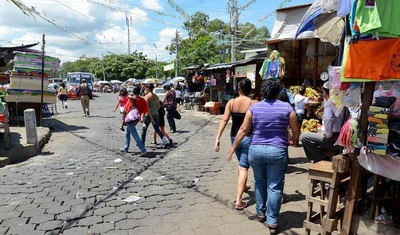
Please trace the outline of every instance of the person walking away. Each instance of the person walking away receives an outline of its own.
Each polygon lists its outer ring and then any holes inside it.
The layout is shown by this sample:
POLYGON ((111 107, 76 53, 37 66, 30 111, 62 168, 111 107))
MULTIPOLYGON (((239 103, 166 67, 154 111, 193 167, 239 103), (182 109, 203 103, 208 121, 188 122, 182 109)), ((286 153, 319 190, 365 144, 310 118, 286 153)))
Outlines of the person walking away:
POLYGON ((303 86, 301 86, 298 93, 294 97, 294 101, 295 107, 294 105, 295 110, 298 120, 299 125, 301 128, 305 116, 309 117, 311 113, 311 110, 309 104, 309 100, 308 98, 304 96, 306 91, 306 88, 303 86), (306 109, 307 113, 305 115, 305 111, 306 109))
POLYGON ((59 94, 60 99, 62 103, 62 107, 65 108, 67 108, 67 101, 68 99, 66 87, 64 83, 60 83, 59 94))
POLYGON ((172 144, 172 139, 168 138, 168 140, 161 131, 159 127, 159 116, 158 112, 159 106, 159 99, 157 95, 153 93, 154 85, 151 83, 145 85, 146 92, 146 96, 144 97, 148 105, 148 107, 150 111, 144 118, 144 124, 142 129, 141 138, 142 141, 145 146, 145 141, 148 127, 150 123, 150 115, 151 115, 154 121, 153 123, 153 127, 155 131, 160 137, 163 143, 162 149, 163 147, 163 149, 167 148, 167 146, 172 144))
POLYGON ((174 118, 174 114, 176 111, 177 106, 176 101, 176 97, 175 92, 171 91, 171 89, 170 85, 164 85, 164 89, 166 92, 166 94, 163 101, 163 104, 166 104, 167 114, 167 119, 169 124, 170 130, 171 134, 172 133, 176 132, 176 126, 174 118))
POLYGON ((323 92, 324 100, 328 100, 324 104, 324 111, 322 119, 322 134, 309 132, 304 132, 301 137, 301 140, 307 159, 314 162, 314 163, 325 159, 323 152, 323 150, 333 150, 337 152, 340 150, 340 146, 336 146, 334 145, 339 136, 342 125, 343 116, 343 112, 340 112, 339 116, 336 116, 334 110, 334 105, 329 97, 329 83, 325 82, 323 86, 323 92))
POLYGON ((178 85, 175 90, 175 94, 177 106, 177 110, 180 110, 181 98, 182 94, 180 86, 178 85))
MULTIPOLYGON (((159 117, 159 126, 161 131, 166 138, 170 140, 170 144, 172 144, 173 141, 172 140, 166 132, 165 129, 165 117, 164 119, 165 113, 165 109, 164 109, 162 101, 159 101, 158 115, 159 117)), ((150 142, 153 144, 157 144, 156 137, 157 135, 156 131, 154 131, 153 136, 153 142, 150 142)))
POLYGON ((285 178, 285 174, 288 164, 288 145, 293 145, 296 141, 299 135, 299 127, 296 114, 290 104, 276 99, 281 89, 280 84, 276 80, 266 79, 263 83, 262 87, 263 95, 263 100, 251 106, 247 112, 242 125, 237 134, 235 140, 227 154, 227 159, 230 160, 233 154, 247 134, 252 130, 251 141, 249 149, 249 163, 253 170, 255 182, 255 194, 257 218, 261 222, 267 221, 270 233, 275 235, 278 225, 278 218, 281 205, 285 178), (290 139, 288 138, 287 131, 289 125, 292 129, 293 133, 290 139))
MULTIPOLYGON (((147 151, 139 136, 135 126, 139 123, 143 123, 144 118, 145 114, 149 112, 148 106, 146 100, 142 97, 140 97, 140 87, 133 87, 133 96, 129 98, 127 104, 125 105, 122 117, 122 123, 126 125, 125 138, 125 142, 124 147, 119 151, 124 152, 128 152, 130 145, 130 136, 132 135, 137 145, 141 151, 138 157, 143 157, 147 155, 147 151), (126 115, 130 112, 132 108, 136 108, 140 115, 140 121, 128 122, 126 124, 125 119, 126 115)), ((150 118, 152 119, 151 113, 150 118)))
MULTIPOLYGON (((218 153, 220 149, 220 138, 231 116, 232 118, 232 124, 230 133, 231 143, 233 143, 236 137, 238 131, 243 122, 245 116, 250 106, 259 101, 252 100, 249 96, 252 90, 251 85, 251 80, 247 78, 240 81, 238 85, 239 97, 229 100, 226 106, 223 118, 221 119, 216 137, 214 149, 218 153)), ((235 209, 240 210, 244 209, 247 205, 247 201, 242 201, 243 192, 247 191, 251 187, 247 184, 248 174, 248 170, 250 166, 248 160, 248 153, 250 145, 251 135, 251 130, 248 133, 239 144, 235 151, 237 157, 239 162, 238 170, 238 174, 237 195, 235 205, 235 209)))
POLYGON ((82 79, 80 86, 78 88, 77 92, 77 96, 80 97, 83 111, 83 116, 85 116, 85 117, 90 115, 89 104, 90 98, 89 100, 89 95, 91 91, 89 86, 87 84, 85 79, 82 79))

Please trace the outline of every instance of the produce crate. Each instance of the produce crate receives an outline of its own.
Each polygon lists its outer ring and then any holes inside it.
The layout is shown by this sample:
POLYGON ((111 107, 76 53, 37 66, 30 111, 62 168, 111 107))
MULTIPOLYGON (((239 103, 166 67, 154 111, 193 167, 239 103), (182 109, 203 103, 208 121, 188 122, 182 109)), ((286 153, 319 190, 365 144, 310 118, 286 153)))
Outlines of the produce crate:
POLYGON ((216 109, 218 110, 210 110, 210 114, 213 115, 219 115, 220 113, 220 109, 216 109))

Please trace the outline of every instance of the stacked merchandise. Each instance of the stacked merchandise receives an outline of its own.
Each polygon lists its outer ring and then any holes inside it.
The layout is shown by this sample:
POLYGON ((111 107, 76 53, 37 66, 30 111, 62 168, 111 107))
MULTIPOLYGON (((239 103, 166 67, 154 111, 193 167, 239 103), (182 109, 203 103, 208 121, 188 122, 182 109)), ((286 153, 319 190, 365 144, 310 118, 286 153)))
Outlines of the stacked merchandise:
POLYGON ((382 155, 386 155, 387 149, 388 138, 389 136, 388 121, 390 109, 382 107, 374 106, 370 106, 368 114, 368 119, 369 123, 367 133, 367 151, 378 154, 382 155))
MULTIPOLYGON (((9 66, 12 65, 12 72, 10 78, 10 84, 7 89, 6 94, 6 102, 16 102, 39 103, 41 102, 42 72, 42 57, 40 51, 30 50, 25 51, 13 51, 13 59, 9 61, 9 66)), ((44 62, 44 73, 43 75, 44 79, 43 92, 43 103, 56 103, 56 92, 48 90, 48 80, 49 74, 51 74, 58 70, 60 63, 59 59, 45 55, 44 62)))

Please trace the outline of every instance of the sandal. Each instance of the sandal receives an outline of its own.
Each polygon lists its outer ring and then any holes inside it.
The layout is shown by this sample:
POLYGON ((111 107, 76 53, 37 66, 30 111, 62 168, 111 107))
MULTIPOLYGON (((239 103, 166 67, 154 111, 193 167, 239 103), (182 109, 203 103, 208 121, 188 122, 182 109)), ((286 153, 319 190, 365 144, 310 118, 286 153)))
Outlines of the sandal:
POLYGON ((242 210, 248 206, 246 205, 248 205, 246 201, 242 201, 241 204, 242 205, 237 206, 239 205, 235 205, 235 209, 238 210, 242 210))
POLYGON ((257 215, 257 219, 259 222, 264 223, 266 220, 266 216, 264 215, 257 215))
POLYGON ((152 141, 151 144, 153 144, 157 145, 158 144, 157 141, 152 141))
POLYGON ((140 153, 140 154, 136 156, 138 157, 145 157, 147 154, 147 152, 143 152, 145 153, 140 153))
POLYGON ((271 225, 268 225, 269 230, 270 234, 276 234, 277 230, 278 227, 276 226, 272 227, 271 225))
POLYGON ((120 127, 121 132, 122 131, 125 131, 124 127, 120 127))

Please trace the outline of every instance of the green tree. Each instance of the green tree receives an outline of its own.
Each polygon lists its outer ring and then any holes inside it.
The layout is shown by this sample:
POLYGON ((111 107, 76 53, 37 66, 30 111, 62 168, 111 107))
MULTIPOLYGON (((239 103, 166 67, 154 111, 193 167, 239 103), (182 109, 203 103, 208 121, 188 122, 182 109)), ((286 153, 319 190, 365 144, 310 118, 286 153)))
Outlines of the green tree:
MULTIPOLYGON (((200 65, 206 63, 211 64, 216 63, 229 62, 230 60, 231 37, 230 30, 230 24, 217 19, 209 21, 209 16, 206 14, 201 12, 197 12, 184 22, 184 28, 187 32, 189 37, 184 39, 180 36, 178 45, 179 45, 178 56, 179 74, 184 74, 183 68, 193 65, 200 65)), ((265 47, 265 42, 268 37, 270 37, 268 29, 264 26, 257 28, 254 24, 246 22, 246 23, 238 25, 238 33, 235 47, 237 51, 265 47)), ((176 45, 174 42, 172 45, 167 47, 171 54, 176 54, 176 45)), ((238 59, 243 59, 243 55, 237 54, 238 59)))

